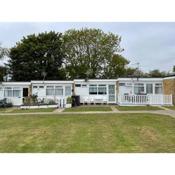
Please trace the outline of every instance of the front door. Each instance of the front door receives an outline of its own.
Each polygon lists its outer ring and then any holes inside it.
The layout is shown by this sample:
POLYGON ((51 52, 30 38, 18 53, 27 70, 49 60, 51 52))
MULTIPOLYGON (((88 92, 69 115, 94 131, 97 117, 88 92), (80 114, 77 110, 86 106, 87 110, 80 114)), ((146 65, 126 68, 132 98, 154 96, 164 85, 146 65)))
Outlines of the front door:
POLYGON ((108 85, 108 102, 111 103, 116 103, 115 89, 115 85, 108 85))
POLYGON ((23 97, 28 97, 28 88, 23 88, 23 97))

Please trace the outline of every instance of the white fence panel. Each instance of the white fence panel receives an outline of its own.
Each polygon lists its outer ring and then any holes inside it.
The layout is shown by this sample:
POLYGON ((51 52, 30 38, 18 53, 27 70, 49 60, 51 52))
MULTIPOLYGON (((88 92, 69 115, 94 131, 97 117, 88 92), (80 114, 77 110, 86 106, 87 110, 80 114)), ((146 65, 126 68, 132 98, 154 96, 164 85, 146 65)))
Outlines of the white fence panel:
POLYGON ((158 94, 154 95, 118 95, 118 104, 121 105, 172 105, 172 95, 165 95, 161 94, 158 94))

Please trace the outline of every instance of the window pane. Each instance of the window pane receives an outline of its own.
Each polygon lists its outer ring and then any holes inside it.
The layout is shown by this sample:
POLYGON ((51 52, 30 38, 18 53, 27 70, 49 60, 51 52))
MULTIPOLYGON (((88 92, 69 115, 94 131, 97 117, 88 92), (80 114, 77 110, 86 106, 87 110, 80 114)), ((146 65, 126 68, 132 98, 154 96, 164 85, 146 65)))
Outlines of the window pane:
POLYGON ((148 94, 152 94, 153 92, 153 85, 151 84, 146 84, 146 93, 148 94))
POLYGON ((7 97, 13 97, 13 92, 11 87, 5 87, 4 92, 4 96, 7 97))
POLYGON ((47 96, 52 95, 54 95, 54 86, 47 86, 46 90, 46 94, 47 96))
POLYGON ((67 96, 71 96, 71 86, 66 86, 65 89, 65 95, 67 96))
POLYGON ((55 95, 63 95, 63 89, 59 88, 61 89, 56 88, 58 89, 55 89, 55 95))
POLYGON ((161 94, 162 92, 162 84, 157 84, 159 83, 155 84, 155 94, 161 94))
POLYGON ((109 85, 108 88, 109 94, 115 94, 115 85, 109 85))
POLYGON ((75 87, 81 87, 81 84, 75 84, 75 87))
POLYGON ((97 85, 89 85, 89 94, 95 95, 96 93, 97 95, 97 85))
POLYGON ((107 93, 106 90, 106 85, 99 85, 98 88, 98 94, 106 94, 107 93))
POLYGON ((18 90, 13 90, 13 97, 20 97, 21 96, 20 93, 22 91, 18 90))
POLYGON ((140 94, 144 93, 144 84, 142 83, 138 83, 134 84, 134 93, 136 94, 140 94))

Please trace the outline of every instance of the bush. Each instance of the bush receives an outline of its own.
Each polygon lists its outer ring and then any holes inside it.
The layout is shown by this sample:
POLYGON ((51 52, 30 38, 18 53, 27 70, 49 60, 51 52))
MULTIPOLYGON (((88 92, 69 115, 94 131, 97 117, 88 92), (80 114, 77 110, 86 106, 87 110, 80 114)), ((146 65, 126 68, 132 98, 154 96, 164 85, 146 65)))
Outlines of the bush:
POLYGON ((24 99, 24 103, 23 101, 24 105, 38 105, 37 96, 38 95, 32 95, 28 97, 25 97, 24 99))
POLYGON ((67 104, 72 104, 72 97, 68 97, 67 100, 67 104))
POLYGON ((48 102, 48 105, 55 105, 57 103, 53 100, 51 98, 48 102))

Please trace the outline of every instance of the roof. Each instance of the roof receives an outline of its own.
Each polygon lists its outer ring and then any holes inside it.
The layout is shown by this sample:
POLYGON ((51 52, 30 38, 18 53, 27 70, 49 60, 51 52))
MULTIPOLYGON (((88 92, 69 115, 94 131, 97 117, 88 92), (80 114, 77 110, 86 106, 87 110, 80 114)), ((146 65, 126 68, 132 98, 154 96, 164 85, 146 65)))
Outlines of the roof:
POLYGON ((118 78, 117 81, 138 81, 136 80, 141 81, 161 81, 164 79, 162 78, 118 78))
POLYGON ((113 82, 111 81, 115 82, 118 80, 116 79, 88 79, 87 81, 84 79, 74 79, 74 82, 113 82))
POLYGON ((38 80, 34 80, 30 82, 32 83, 30 84, 70 84, 74 82, 72 81, 58 80, 59 81, 55 80, 56 81, 48 80, 44 81, 38 80))
POLYGON ((20 86, 18 85, 24 86, 28 86, 32 83, 30 82, 1 82, 0 85, 15 85, 13 86, 17 85, 20 86))

